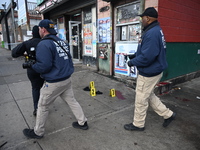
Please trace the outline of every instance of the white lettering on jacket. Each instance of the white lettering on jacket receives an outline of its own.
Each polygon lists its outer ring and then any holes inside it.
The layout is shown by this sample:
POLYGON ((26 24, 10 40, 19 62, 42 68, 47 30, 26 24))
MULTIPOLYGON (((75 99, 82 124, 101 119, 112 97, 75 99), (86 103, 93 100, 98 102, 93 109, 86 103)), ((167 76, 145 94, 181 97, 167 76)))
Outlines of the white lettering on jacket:
MULTIPOLYGON (((67 58, 68 60, 68 56, 64 50, 54 41, 55 45, 56 45, 56 49, 59 56, 59 57, 63 57, 65 61, 67 58)), ((64 41, 58 41, 61 46, 68 52, 69 52, 69 46, 64 43, 64 41)))
POLYGON ((163 47, 166 48, 166 43, 163 32, 164 31, 160 30, 162 38, 163 47))

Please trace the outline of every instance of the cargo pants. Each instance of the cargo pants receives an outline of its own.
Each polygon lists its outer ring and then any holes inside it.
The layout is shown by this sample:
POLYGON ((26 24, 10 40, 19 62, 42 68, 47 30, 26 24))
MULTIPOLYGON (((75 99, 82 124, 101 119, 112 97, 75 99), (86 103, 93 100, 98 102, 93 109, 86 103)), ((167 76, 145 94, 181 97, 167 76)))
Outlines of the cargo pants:
POLYGON ((41 87, 40 97, 38 105, 37 115, 36 119, 36 123, 34 129, 35 134, 39 136, 43 136, 45 131, 45 123, 47 119, 49 111, 49 107, 51 103, 52 104, 59 95, 63 100, 64 100, 67 102, 73 113, 78 121, 79 124, 82 125, 87 121, 87 118, 86 118, 80 105, 76 100, 74 97, 74 95, 71 83, 71 78, 66 79, 66 80, 54 83, 51 83, 45 82, 42 88, 41 87))
POLYGON ((150 105, 156 113, 166 119, 172 116, 173 112, 163 104, 160 100, 154 93, 154 89, 157 83, 159 83, 163 73, 160 74, 152 77, 143 77, 145 76, 138 75, 137 80, 136 88, 135 105, 133 123, 133 125, 141 128, 145 126, 145 120, 147 112, 148 106, 150 105))

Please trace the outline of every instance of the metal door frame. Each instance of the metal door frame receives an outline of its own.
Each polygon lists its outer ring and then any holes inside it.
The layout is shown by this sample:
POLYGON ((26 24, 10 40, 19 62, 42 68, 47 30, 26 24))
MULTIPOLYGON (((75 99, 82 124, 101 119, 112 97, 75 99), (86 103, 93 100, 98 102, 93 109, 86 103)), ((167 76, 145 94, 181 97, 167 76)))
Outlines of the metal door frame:
MULTIPOLYGON (((73 26, 77 26, 77 31, 79 35, 80 33, 79 29, 79 25, 82 23, 79 21, 69 21, 69 41, 70 51, 73 58, 73 51, 72 38, 71 39, 72 35, 72 28, 73 26)), ((80 38, 79 37, 81 36, 78 35, 78 59, 80 60, 80 49, 81 51, 80 46, 80 38)))

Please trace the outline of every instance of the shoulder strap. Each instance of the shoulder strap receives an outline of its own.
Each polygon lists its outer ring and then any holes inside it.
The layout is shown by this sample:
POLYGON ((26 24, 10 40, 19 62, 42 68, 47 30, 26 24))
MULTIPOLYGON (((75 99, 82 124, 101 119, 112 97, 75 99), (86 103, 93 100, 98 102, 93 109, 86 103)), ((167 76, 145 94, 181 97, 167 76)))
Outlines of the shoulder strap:
MULTIPOLYGON (((50 37, 46 37, 41 40, 43 40, 50 39, 54 41, 63 49, 70 59, 72 58, 70 54, 62 47, 64 46, 59 45, 61 44, 57 42, 54 38, 50 37)), ((63 40, 63 42, 64 42, 64 41, 63 40)))

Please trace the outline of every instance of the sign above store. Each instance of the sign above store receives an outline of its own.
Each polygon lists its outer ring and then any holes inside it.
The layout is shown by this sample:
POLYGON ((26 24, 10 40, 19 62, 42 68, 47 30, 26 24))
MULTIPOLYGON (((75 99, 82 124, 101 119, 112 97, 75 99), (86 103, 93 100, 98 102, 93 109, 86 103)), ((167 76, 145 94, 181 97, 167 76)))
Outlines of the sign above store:
POLYGON ((39 7, 39 11, 41 12, 48 8, 52 7, 53 5, 57 3, 58 0, 48 0, 48 1, 44 3, 44 4, 39 7))
POLYGON ((101 0, 107 2, 112 2, 116 0, 114 0, 101 0))

